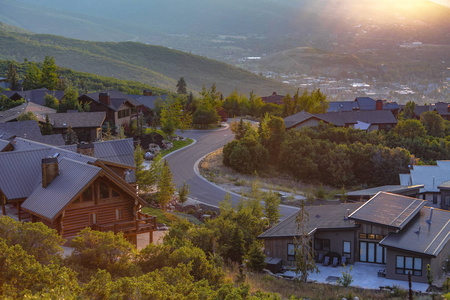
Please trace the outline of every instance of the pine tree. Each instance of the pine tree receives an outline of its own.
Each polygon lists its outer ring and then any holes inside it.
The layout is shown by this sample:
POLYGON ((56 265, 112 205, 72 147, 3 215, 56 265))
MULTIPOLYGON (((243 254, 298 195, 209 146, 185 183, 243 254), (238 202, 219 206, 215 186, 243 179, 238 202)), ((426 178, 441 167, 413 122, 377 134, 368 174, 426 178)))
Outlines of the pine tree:
POLYGON ((156 182, 156 180, 154 174, 143 165, 145 152, 140 145, 139 143, 134 152, 135 170, 136 182, 138 185, 140 190, 144 191, 145 193, 149 192, 156 182))
POLYGON ((184 77, 181 77, 177 83, 177 93, 182 94, 187 94, 186 83, 184 77))
POLYGON ((120 139, 124 139, 126 138, 125 133, 124 126, 120 125, 118 125, 118 133, 117 138, 120 139))
POLYGON ((314 259, 314 251, 312 247, 311 238, 308 232, 309 215, 305 208, 304 201, 302 201, 301 204, 300 209, 296 217, 297 231, 297 235, 298 235, 295 239, 295 271, 298 277, 300 273, 300 281, 306 283, 308 276, 310 272, 319 272, 314 259))
POLYGON ((264 206, 265 214, 266 218, 268 219, 271 226, 277 223, 281 215, 280 214, 279 206, 281 202, 281 200, 279 196, 274 193, 274 192, 270 191, 268 195, 264 198, 265 208, 264 206))
POLYGON ((242 231, 236 224, 233 228, 231 237, 230 246, 227 252, 227 258, 228 258, 232 261, 237 263, 242 264, 242 260, 245 253, 245 245, 244 236, 242 231))
POLYGON ((51 123, 50 123, 48 115, 46 115, 45 122, 41 127, 41 134, 44 135, 49 135, 53 134, 52 127, 51 123))
POLYGON ((58 99, 54 96, 49 94, 46 94, 44 98, 44 104, 47 108, 48 107, 58 110, 59 108, 59 103, 58 99))
POLYGON ((73 130, 71 126, 69 125, 67 132, 65 136, 65 141, 66 145, 78 144, 78 139, 76 134, 73 130))
POLYGON ((10 89, 14 91, 19 89, 19 76, 15 67, 14 68, 12 61, 9 66, 9 69, 7 75, 7 79, 10 85, 10 89))
POLYGON ((173 196, 175 191, 175 185, 173 181, 173 178, 168 162, 165 160, 162 167, 160 177, 158 183, 158 190, 159 190, 157 198, 162 210, 166 210, 166 207, 168 203, 169 203, 173 196))
POLYGON ((257 272, 261 272, 264 268, 266 266, 264 253, 262 250, 262 246, 260 242, 256 241, 251 244, 249 251, 247 255, 247 267, 252 271, 257 272))
POLYGON ((103 134, 103 139, 107 141, 112 139, 112 137, 111 128, 109 122, 107 122, 106 125, 106 129, 104 133, 103 134))
POLYGON ((23 88, 26 90, 36 89, 42 87, 41 81, 42 73, 41 71, 33 61, 30 65, 29 63, 26 73, 25 78, 22 84, 23 88))
POLYGON ((188 196, 190 193, 190 189, 189 184, 186 183, 186 181, 184 181, 182 186, 178 189, 179 201, 180 203, 184 203, 188 200, 188 196))
POLYGON ((50 90, 55 90, 58 84, 58 80, 57 69, 54 58, 49 56, 46 56, 43 63, 42 72, 41 82, 42 86, 43 86, 50 90))

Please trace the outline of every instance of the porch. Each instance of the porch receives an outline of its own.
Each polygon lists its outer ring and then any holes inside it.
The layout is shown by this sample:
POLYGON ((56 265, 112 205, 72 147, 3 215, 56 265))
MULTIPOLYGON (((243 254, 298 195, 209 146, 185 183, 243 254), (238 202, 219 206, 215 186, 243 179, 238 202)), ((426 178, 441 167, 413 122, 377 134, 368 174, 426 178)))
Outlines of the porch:
POLYGON ((153 232, 157 230, 157 221, 155 216, 153 216, 139 212, 137 212, 137 218, 136 220, 116 222, 112 223, 104 224, 99 224, 92 226, 92 229, 102 232, 112 231, 116 234, 122 232, 125 238, 135 245, 137 245, 137 235, 148 233, 149 235, 149 243, 153 243, 153 232))
MULTIPOLYGON (((393 280, 378 276, 378 271, 385 269, 385 265, 374 264, 358 262, 355 262, 353 265, 348 265, 347 268, 349 270, 351 266, 354 266, 350 273, 354 281, 352 282, 351 286, 356 286, 368 289, 380 289, 380 287, 384 287, 389 286, 389 287, 398 286, 408 291, 408 281, 393 280)), ((315 281, 320 283, 337 284, 337 279, 342 276, 344 269, 343 267, 322 266, 321 264, 317 264, 317 265, 321 273, 313 273, 308 276, 308 281, 315 281)), ((420 292, 425 292, 429 284, 423 283, 412 282, 412 290, 420 292)), ((278 273, 275 275, 291 278, 295 278, 295 272, 289 270, 283 273, 278 273)))

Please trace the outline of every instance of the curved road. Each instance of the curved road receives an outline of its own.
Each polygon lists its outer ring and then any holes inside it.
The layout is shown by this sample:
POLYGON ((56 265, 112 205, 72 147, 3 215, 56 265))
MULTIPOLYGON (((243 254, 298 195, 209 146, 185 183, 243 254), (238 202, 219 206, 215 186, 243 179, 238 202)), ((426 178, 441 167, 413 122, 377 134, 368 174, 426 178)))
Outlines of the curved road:
MULTIPOLYGON (((181 186, 184 180, 190 185, 190 198, 209 205, 216 206, 224 199, 226 191, 200 177, 195 173, 196 163, 204 156, 224 146, 224 145, 235 138, 229 127, 225 129, 209 130, 190 130, 183 133, 176 133, 184 137, 195 139, 197 142, 189 147, 183 149, 170 155, 166 158, 169 164, 173 174, 173 179, 177 186, 181 186)), ((298 208, 284 205, 280 205, 280 211, 283 219, 290 215, 298 210, 298 208)), ((238 203, 240 196, 230 192, 232 201, 235 206, 238 203)))

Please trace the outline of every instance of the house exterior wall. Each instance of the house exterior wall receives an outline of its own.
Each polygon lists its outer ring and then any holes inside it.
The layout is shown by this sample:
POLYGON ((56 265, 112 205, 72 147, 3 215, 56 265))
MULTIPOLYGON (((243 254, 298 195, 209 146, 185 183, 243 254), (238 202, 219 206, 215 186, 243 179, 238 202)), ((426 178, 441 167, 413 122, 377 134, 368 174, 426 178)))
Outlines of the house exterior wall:
POLYGON ((431 192, 427 192, 423 194, 423 200, 427 200, 427 202, 426 206, 438 208, 441 208, 441 194, 437 192, 435 193, 431 192))
MULTIPOLYGON (((81 128, 72 128, 73 130, 76 134, 79 142, 83 141, 86 142, 95 142, 99 139, 101 138, 101 128, 91 127, 85 127, 81 128)), ((53 128, 53 133, 56 134, 62 134, 64 137, 67 132, 67 128, 53 128)))
POLYGON ((422 273, 421 276, 412 275, 410 279, 415 282, 427 283, 427 277, 426 275, 427 271, 427 264, 431 264, 431 258, 423 256, 409 252, 400 251, 400 250, 387 249, 386 254, 386 278, 388 279, 408 281, 408 274, 396 274, 396 265, 397 257, 400 256, 416 258, 422 258, 422 264, 421 269, 422 273))
POLYGON ((282 264, 285 265, 293 265, 293 261, 289 261, 287 253, 288 249, 288 244, 293 244, 295 239, 291 238, 280 238, 278 239, 265 239, 264 242, 264 246, 265 255, 269 257, 274 257, 283 259, 282 260, 282 264))
POLYGON ((448 241, 436 258, 431 259, 431 263, 430 265, 434 279, 437 279, 444 275, 445 271, 444 272, 443 266, 446 261, 446 260, 450 260, 450 241, 448 241))
POLYGON ((126 102, 125 101, 114 113, 115 125, 117 126, 119 125, 130 124, 130 123, 132 119, 133 112, 132 111, 133 106, 130 105, 126 102), (125 110, 129 110, 128 116, 119 118, 119 112, 123 111, 125 110))
POLYGON ((343 230, 323 231, 321 230, 314 233, 313 240, 313 244, 315 249, 316 249, 315 240, 318 239, 322 239, 322 240, 326 239, 330 240, 330 249, 328 250, 315 250, 316 254, 322 253, 325 255, 329 252, 333 252, 337 253, 342 256, 346 255, 348 263, 354 263, 357 256, 356 247, 356 234, 355 230, 343 230), (351 243, 351 250, 350 254, 344 254, 343 247, 344 249, 344 241, 351 243))
POLYGON ((80 103, 84 104, 88 103, 90 106, 90 111, 93 112, 106 112, 106 115, 105 122, 109 122, 110 124, 114 124, 115 122, 115 113, 113 110, 101 103, 99 103, 88 97, 84 95, 83 95, 78 98, 80 103))
MULTIPOLYGON (((367 254, 367 261, 361 260, 362 249, 361 248, 361 242, 378 244, 383 238, 389 234, 389 232, 394 230, 382 226, 366 223, 356 222, 359 226, 356 231, 355 256, 355 261, 360 261, 372 263, 385 264, 382 262, 376 262, 377 257, 375 254, 375 261, 370 261, 367 254)), ((375 250, 377 252, 382 251, 382 249, 377 246, 375 250)))
POLYGON ((111 182, 103 179, 97 179, 91 186, 92 195, 93 195, 92 201, 83 201, 83 196, 80 197, 66 207, 63 217, 56 220, 57 223, 62 223, 62 227, 58 225, 61 230, 59 231, 64 238, 74 236, 80 231, 86 227, 90 226, 110 224, 115 222, 130 221, 135 220, 134 211, 135 205, 134 200, 132 197, 122 192, 119 188, 115 188, 111 182), (100 195, 100 181, 109 187, 109 197, 103 199, 100 195), (96 220, 95 225, 91 223, 90 214, 96 213, 96 220), (116 219, 116 210, 122 210, 122 214, 120 219, 116 219), (114 196, 112 191, 113 189, 120 194, 114 196))
POLYGON ((445 189, 441 189, 440 197, 441 206, 440 208, 448 210, 450 210, 450 190, 445 189))

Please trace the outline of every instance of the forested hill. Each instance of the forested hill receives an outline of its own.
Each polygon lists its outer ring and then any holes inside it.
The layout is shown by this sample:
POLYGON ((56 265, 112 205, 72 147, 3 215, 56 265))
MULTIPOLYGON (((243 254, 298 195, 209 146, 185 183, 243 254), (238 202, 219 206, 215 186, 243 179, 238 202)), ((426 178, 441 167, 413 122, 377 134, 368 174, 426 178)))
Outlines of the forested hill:
POLYGON ((159 87, 174 90, 178 79, 184 76, 189 90, 200 91, 203 85, 207 87, 215 83, 219 90, 227 94, 237 89, 239 93, 248 93, 253 90, 258 94, 263 95, 277 91, 285 93, 290 89, 287 85, 262 77, 232 66, 213 60, 183 52, 159 46, 155 46, 132 42, 92 42, 66 38, 60 36, 19 32, 11 26, 0 26, 0 59, 13 60, 20 62, 26 59, 30 61, 43 61, 46 55, 53 56, 57 65, 79 71, 121 79, 133 80, 159 87))

